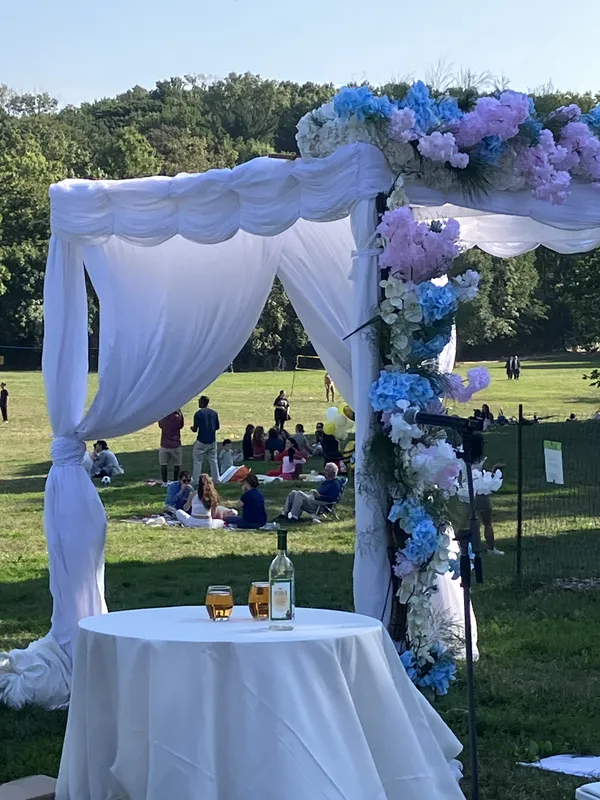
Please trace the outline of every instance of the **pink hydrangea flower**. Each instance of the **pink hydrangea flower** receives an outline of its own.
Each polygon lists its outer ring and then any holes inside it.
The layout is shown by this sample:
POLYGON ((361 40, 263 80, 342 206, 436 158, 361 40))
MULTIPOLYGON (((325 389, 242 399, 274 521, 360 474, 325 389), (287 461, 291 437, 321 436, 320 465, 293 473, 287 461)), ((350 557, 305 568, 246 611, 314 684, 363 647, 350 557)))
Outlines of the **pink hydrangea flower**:
POLYGON ((459 252, 456 242, 459 234, 459 225, 456 220, 450 219, 438 230, 433 230, 425 223, 416 221, 408 207, 402 207, 385 213, 377 230, 386 240, 386 246, 379 259, 380 267, 390 267, 392 276, 419 283, 446 273, 452 260, 458 256, 459 252))
POLYGON ((568 151, 565 147, 556 145, 551 131, 546 129, 541 132, 538 145, 524 149, 519 155, 517 162, 517 167, 532 188, 534 197, 543 200, 548 200, 555 204, 560 204, 567 198, 571 177, 566 170, 558 170, 555 165, 563 163, 568 155, 568 151))
POLYGON ((390 138, 395 141, 406 143, 414 140, 418 137, 415 130, 416 122, 414 111, 408 107, 401 109, 395 109, 392 113, 390 129, 390 138))
POLYGON ((520 93, 508 91, 502 93, 499 98, 487 97, 479 98, 473 111, 465 115, 456 126, 455 136, 458 147, 463 148, 473 146, 487 136, 498 136, 503 142, 518 134, 519 126, 530 116, 530 102, 528 96, 520 93))
POLYGON ((459 152, 454 135, 449 132, 443 133, 436 131, 431 134, 423 137, 419 141, 417 147, 422 156, 435 162, 450 163, 453 167, 463 169, 469 164, 469 155, 459 152))

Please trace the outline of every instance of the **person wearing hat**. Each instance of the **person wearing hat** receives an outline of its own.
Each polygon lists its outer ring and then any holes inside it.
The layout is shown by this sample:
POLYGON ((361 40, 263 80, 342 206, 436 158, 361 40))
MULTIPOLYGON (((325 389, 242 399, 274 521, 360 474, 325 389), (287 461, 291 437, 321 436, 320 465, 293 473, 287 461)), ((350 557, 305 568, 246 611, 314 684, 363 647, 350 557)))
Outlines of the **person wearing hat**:
POLYGON ((91 478, 102 478, 107 477, 111 478, 116 475, 121 475, 124 471, 120 465, 116 456, 109 448, 106 440, 99 440, 94 444, 92 456, 93 464, 91 474, 91 478))

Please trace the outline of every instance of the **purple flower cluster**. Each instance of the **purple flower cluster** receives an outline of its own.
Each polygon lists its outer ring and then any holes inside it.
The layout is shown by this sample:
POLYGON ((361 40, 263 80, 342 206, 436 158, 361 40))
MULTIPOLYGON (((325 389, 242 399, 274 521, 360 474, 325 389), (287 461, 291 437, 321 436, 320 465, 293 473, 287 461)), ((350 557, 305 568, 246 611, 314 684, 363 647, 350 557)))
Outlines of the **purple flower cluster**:
POLYGON ((452 260, 458 256, 459 251, 456 243, 459 235, 459 224, 455 219, 449 219, 444 226, 437 226, 435 230, 425 223, 420 223, 415 220, 409 207, 402 207, 385 213, 377 230, 388 242, 379 260, 381 267, 389 267, 393 276, 419 283, 446 273, 452 260))
POLYGON ((554 203, 562 203, 566 199, 571 178, 567 171, 557 169, 556 165, 561 163, 566 156, 567 152, 566 148, 556 146, 552 133, 547 129, 542 131, 539 137, 539 143, 535 146, 524 149, 520 154, 517 160, 518 167, 533 190, 534 196, 538 199, 549 200, 554 203))
POLYGON ((517 135, 519 128, 530 116, 531 104, 528 96, 517 92, 504 91, 499 98, 489 97, 483 97, 478 99, 473 111, 464 115, 456 125, 454 131, 457 144, 461 148, 473 147, 487 137, 494 136, 498 137, 500 141, 506 141, 517 135))
POLYGON ((467 383, 465 384, 461 376, 454 373, 446 377, 446 387, 445 392, 446 396, 458 402, 463 403, 469 402, 474 394, 486 388, 490 385, 491 379, 488 370, 484 367, 476 367, 471 369, 467 373, 467 383))
POLYGON ((573 121, 566 124, 562 130, 559 142, 560 146, 564 151, 564 158, 559 161, 557 167, 564 170, 582 172, 594 181, 600 181, 600 142, 584 122, 573 121))

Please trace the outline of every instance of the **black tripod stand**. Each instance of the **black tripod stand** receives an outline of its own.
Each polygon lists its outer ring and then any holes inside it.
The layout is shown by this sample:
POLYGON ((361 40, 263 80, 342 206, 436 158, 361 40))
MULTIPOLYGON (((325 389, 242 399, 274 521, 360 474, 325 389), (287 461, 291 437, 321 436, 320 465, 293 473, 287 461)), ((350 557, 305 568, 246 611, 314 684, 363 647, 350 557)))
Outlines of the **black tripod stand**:
POLYGON ((467 481, 469 497, 470 513, 468 528, 458 531, 456 537, 460 547, 460 576, 463 590, 467 696, 472 788, 471 800, 479 800, 479 774, 474 687, 473 654, 471 612, 471 564, 470 549, 473 553, 475 580, 478 584, 483 582, 480 529, 475 508, 475 497, 472 472, 474 436, 482 437, 477 431, 479 420, 470 419, 463 422, 470 423, 459 431, 463 445, 463 459, 466 465, 467 481))

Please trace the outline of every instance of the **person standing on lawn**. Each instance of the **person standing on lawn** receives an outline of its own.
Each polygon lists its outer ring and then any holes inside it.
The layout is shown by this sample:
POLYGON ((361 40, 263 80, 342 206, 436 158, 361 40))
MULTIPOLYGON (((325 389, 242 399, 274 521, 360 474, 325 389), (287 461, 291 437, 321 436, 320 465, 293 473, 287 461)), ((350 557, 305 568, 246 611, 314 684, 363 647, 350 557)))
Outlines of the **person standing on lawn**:
POLYGON ((8 410, 7 410, 9 394, 6 385, 3 381, 0 385, 0 411, 2 416, 2 420, 4 423, 8 423, 8 410))
POLYGON ((216 433, 220 428, 220 422, 217 412, 209 407, 210 400, 208 396, 199 397, 199 410, 195 413, 193 423, 191 427, 192 432, 197 433, 197 440, 194 445, 193 452, 193 467, 192 484, 197 487, 200 475, 202 471, 205 457, 208 461, 211 475, 214 483, 219 482, 219 471, 217 454, 216 433))
POLYGON ((178 481, 180 469, 182 464, 182 451, 181 431, 184 425, 184 417, 180 408, 160 420, 158 424, 161 431, 161 435, 159 451, 159 463, 163 485, 166 486, 168 479, 168 468, 171 464, 173 468, 173 481, 178 481))

